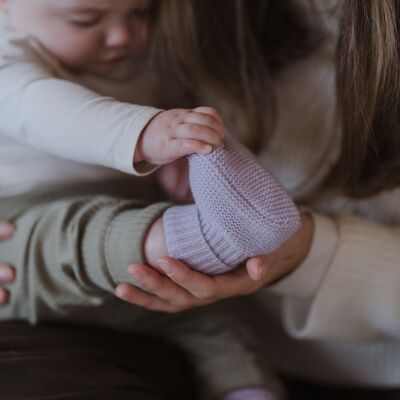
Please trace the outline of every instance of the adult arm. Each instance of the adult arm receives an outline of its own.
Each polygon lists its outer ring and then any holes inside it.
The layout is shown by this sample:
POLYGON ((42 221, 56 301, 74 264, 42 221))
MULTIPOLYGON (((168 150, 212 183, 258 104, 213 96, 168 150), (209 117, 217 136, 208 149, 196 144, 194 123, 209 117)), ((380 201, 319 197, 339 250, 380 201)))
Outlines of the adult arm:
POLYGON ((335 215, 329 216, 315 215, 316 227, 315 239, 309 255, 303 264, 276 289, 284 296, 283 318, 288 331, 292 336, 304 339, 325 338, 362 340, 373 339, 398 339, 400 334, 400 226, 388 226, 350 215, 335 215), (312 271, 317 277, 311 276, 312 271), (310 278, 307 283, 306 276, 310 278))
POLYGON ((164 271, 165 275, 160 274, 152 268, 142 264, 131 265, 128 270, 146 291, 128 284, 120 284, 116 289, 116 295, 126 301, 153 310, 173 313, 178 312, 194 307, 210 304, 226 298, 251 294, 286 275, 301 264, 306 257, 313 237, 314 225, 312 217, 306 213, 301 213, 302 223, 301 227, 281 248, 261 258, 257 257, 248 260, 245 266, 240 266, 230 273, 214 276, 208 276, 192 270, 187 266, 180 262, 171 258, 164 258, 160 264, 160 268, 164 271))
MULTIPOLYGON (((287 329, 292 336, 304 339, 321 339, 325 338, 361 340, 383 338, 399 338, 400 328, 400 226, 387 226, 362 218, 346 215, 327 215, 313 214, 315 234, 307 257, 299 262, 296 240, 302 241, 304 236, 301 230, 277 251, 263 257, 249 260, 245 268, 241 267, 229 274, 213 277, 207 277, 190 270, 180 263, 169 259, 167 269, 170 279, 162 276, 142 265, 131 266, 131 272, 151 294, 143 292, 126 284, 118 285, 117 295, 130 302, 155 310, 174 312, 218 301, 224 298, 252 293, 267 285, 280 280, 272 290, 283 295, 282 318, 287 329)), ((256 294, 262 302, 266 292, 260 291, 256 294)))

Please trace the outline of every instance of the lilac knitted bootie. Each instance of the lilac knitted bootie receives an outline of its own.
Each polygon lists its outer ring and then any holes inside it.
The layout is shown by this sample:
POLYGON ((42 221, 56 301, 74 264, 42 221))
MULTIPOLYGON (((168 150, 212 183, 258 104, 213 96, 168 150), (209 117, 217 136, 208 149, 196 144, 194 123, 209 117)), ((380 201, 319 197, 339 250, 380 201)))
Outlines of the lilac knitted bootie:
POLYGON ((208 155, 193 155, 189 157, 189 174, 191 190, 195 201, 194 205, 172 207, 165 212, 163 218, 166 242, 169 255, 182 261, 192 268, 207 274, 217 274, 226 272, 234 268, 241 262, 253 256, 265 254, 275 250, 299 228, 300 222, 298 210, 284 189, 277 181, 259 162, 254 155, 232 137, 227 137, 225 147, 215 151, 208 155))

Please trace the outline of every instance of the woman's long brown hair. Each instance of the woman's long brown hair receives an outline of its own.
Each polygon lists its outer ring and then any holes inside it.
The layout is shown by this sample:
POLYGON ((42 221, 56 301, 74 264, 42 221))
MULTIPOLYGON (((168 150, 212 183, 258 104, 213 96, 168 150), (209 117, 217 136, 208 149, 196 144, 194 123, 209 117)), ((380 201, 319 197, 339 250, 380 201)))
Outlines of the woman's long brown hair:
POLYGON ((347 194, 354 197, 362 197, 374 195, 382 191, 392 189, 400 184, 400 0, 345 0, 343 4, 341 24, 341 32, 337 55, 337 82, 339 111, 343 127, 341 156, 326 183, 327 186, 341 188, 347 194))
MULTIPOLYGON (((159 45, 156 53, 161 54, 170 69, 193 97, 193 104, 203 102, 233 111, 235 130, 252 150, 258 151, 258 141, 273 131, 273 122, 277 112, 274 100, 273 80, 275 72, 314 49, 321 39, 318 29, 313 23, 292 0, 160 0, 159 5, 160 28, 155 42, 159 45)), ((352 197, 370 196, 399 185, 400 179, 400 0, 343 0, 342 5, 341 30, 337 56, 338 96, 339 111, 343 129, 341 154, 339 159, 325 183, 325 188, 337 190, 352 197)))
POLYGON ((160 0, 159 11, 160 26, 156 40, 156 54, 161 57, 160 64, 168 63, 168 74, 173 74, 194 97, 193 103, 206 102, 228 113, 228 120, 233 120, 235 131, 242 141, 255 151, 258 151, 258 141, 271 131, 276 113, 272 80, 273 74, 285 65, 309 52, 318 39, 301 13, 300 9, 287 0, 160 0))

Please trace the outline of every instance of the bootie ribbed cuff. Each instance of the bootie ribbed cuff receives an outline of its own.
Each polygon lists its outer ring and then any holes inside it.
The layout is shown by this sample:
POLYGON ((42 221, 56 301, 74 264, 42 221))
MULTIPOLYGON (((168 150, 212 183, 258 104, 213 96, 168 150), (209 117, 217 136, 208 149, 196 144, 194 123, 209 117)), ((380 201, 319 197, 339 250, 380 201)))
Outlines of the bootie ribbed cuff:
MULTIPOLYGON (((202 230, 199 218, 198 210, 195 205, 186 205, 184 206, 177 206, 169 208, 163 215, 163 222, 164 226, 166 243, 169 256, 180 260, 192 268, 200 272, 211 275, 223 273, 234 268, 234 265, 228 265, 222 262, 220 258, 215 254, 210 244, 205 239, 202 230)), ((226 243, 221 242, 220 237, 216 237, 216 243, 218 248, 224 248, 224 252, 236 253, 233 247, 229 248, 226 243)))

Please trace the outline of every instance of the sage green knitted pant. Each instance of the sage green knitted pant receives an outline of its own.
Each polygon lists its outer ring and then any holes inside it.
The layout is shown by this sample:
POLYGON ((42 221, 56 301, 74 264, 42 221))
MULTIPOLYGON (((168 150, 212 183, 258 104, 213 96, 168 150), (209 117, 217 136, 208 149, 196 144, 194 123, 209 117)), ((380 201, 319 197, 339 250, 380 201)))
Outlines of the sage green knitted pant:
POLYGON ((204 398, 219 398, 224 392, 244 386, 262 385, 275 386, 263 357, 261 341, 257 340, 248 318, 251 313, 247 310, 240 311, 244 303, 234 301, 174 315, 152 312, 123 302, 112 295, 116 284, 122 282, 133 282, 127 271, 127 266, 136 262, 144 262, 143 241, 150 226, 171 204, 163 202, 148 204, 141 200, 90 193, 89 189, 83 194, 76 192, 50 194, 46 191, 0 200, 0 218, 7 218, 16 225, 16 233, 12 240, 0 243, 0 261, 12 264, 16 269, 16 282, 9 287, 11 297, 8 305, 0 309, 0 320, 26 320, 35 325, 44 321, 59 321, 80 324, 100 325, 124 331, 161 335, 180 345, 190 356, 204 392, 204 398))

